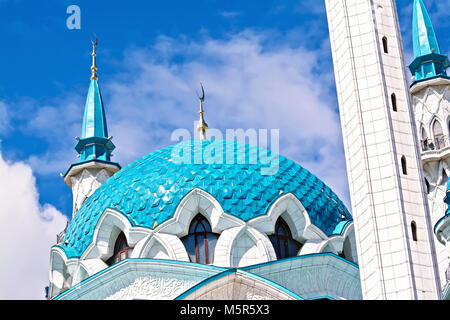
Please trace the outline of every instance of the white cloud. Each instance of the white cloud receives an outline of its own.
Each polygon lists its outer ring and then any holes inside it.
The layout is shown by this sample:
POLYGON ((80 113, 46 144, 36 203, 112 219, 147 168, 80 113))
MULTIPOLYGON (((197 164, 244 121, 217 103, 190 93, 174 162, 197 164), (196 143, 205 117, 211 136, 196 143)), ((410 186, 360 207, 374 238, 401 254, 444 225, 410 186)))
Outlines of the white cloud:
MULTIPOLYGON (((303 43, 292 44, 290 40, 293 34, 284 35, 273 31, 257 32, 249 30, 219 40, 205 37, 195 42, 182 37, 178 38, 160 37, 153 45, 146 48, 131 48, 124 53, 124 60, 117 64, 123 68, 113 77, 99 77, 106 110, 109 133, 117 147, 113 160, 125 165, 150 152, 172 143, 170 136, 173 130, 184 127, 193 132, 193 122, 198 119, 198 102, 196 94, 201 79, 206 89, 205 118, 210 127, 219 129, 254 128, 280 129, 280 153, 296 161, 315 174, 326 183, 349 205, 349 199, 344 156, 329 45, 325 40, 317 50, 306 50, 303 43)), ((75 142, 73 137, 81 132, 81 120, 85 100, 77 93, 64 96, 37 107, 27 108, 34 111, 19 113, 30 117, 20 129, 48 141, 49 149, 42 155, 31 157, 27 160, 35 172, 41 174, 57 174, 66 169, 76 158, 73 149, 75 142)))
POLYGON ((23 163, 7 163, 0 154, 0 250, 1 254, 0 275, 0 299, 44 299, 44 288, 48 285, 49 277, 50 248, 56 241, 56 236, 65 226, 67 218, 50 205, 46 204, 42 206, 39 203, 39 198, 33 173, 30 167, 23 163))
POLYGON ((333 91, 334 85, 333 70, 330 63, 324 63, 331 56, 327 45, 315 51, 309 51, 300 46, 292 47, 280 40, 275 47, 269 42, 280 34, 246 31, 221 40, 207 38, 198 42, 162 37, 151 47, 144 49, 135 48, 127 53, 124 65, 129 71, 122 73, 115 79, 104 79, 103 94, 105 98, 110 134, 114 135, 117 148, 117 160, 127 163, 157 148, 168 144, 171 131, 179 127, 193 130, 193 121, 198 120, 198 102, 195 92, 201 79, 206 89, 205 116, 209 126, 223 130, 239 128, 280 128, 281 146, 280 153, 295 160, 317 175, 333 188, 338 195, 349 204, 345 163, 337 105, 333 91))

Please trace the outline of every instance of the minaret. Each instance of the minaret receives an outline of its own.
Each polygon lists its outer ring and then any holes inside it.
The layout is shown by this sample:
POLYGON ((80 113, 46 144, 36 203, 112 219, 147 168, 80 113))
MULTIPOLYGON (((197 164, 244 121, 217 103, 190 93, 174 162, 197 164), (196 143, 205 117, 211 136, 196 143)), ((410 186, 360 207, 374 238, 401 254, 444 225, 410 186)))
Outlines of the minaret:
MULTIPOLYGON (((448 178, 450 174, 450 138, 449 134, 450 126, 450 77, 446 75, 446 70, 449 66, 449 58, 442 53, 430 18, 422 0, 414 0, 412 32, 413 37, 414 59, 409 67, 413 77, 413 82, 410 88, 418 136, 420 140, 421 155, 425 182, 431 215, 432 226, 436 224, 445 214, 446 206, 443 200, 446 195, 446 187, 448 178)), ((435 240, 435 244, 441 282, 442 287, 446 282, 445 274, 449 265, 449 254, 442 243, 435 240)))
POLYGON ((427 201, 416 128, 410 102, 402 44, 395 0, 326 0, 326 5, 345 152, 355 230, 362 290, 364 299, 441 299, 441 291, 433 239, 433 228, 427 201))
POLYGON ((200 82, 202 93, 201 97, 199 94, 198 96, 200 103, 200 109, 199 113, 200 117, 197 127, 200 137, 201 140, 206 140, 206 131, 208 130, 208 126, 204 119, 204 115, 203 104, 205 97, 204 89, 202 83, 200 82))
POLYGON ((111 162, 112 152, 115 147, 112 141, 112 137, 108 137, 107 125, 103 103, 98 83, 96 60, 96 47, 98 43, 97 40, 93 43, 92 61, 91 72, 92 70, 91 80, 86 102, 83 120, 81 137, 77 139, 77 143, 75 148, 79 155, 79 161, 71 165, 67 172, 63 176, 66 183, 71 187, 73 194, 73 216, 76 213, 84 201, 105 181, 121 168, 118 163, 111 162))

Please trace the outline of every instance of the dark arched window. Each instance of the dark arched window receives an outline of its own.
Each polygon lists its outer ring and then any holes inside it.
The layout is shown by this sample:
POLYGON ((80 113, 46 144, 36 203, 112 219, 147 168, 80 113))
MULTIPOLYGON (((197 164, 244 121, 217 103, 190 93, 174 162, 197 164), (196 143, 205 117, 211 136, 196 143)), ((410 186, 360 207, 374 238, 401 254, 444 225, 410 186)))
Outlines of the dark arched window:
POLYGON ((127 243, 126 237, 125 236, 123 232, 121 232, 118 237, 115 243, 113 254, 109 260, 107 262, 108 265, 111 265, 121 261, 128 258, 129 256, 129 251, 130 249, 127 243))
POLYGON ((212 233, 211 227, 208 221, 199 213, 192 221, 189 230, 189 234, 181 239, 188 253, 191 262, 194 262, 204 264, 211 264, 213 261, 213 256, 216 243, 219 236, 218 234, 212 233))
POLYGON ((415 221, 412 221, 411 224, 411 228, 413 241, 418 241, 417 238, 417 227, 415 221))
POLYGON ((402 172, 405 175, 407 175, 407 167, 406 160, 405 156, 402 156, 401 160, 402 172))
POLYGON ((269 237, 276 252, 277 258, 280 259, 291 257, 297 255, 302 245, 300 243, 293 239, 290 231, 289 227, 285 221, 280 217, 277 221, 275 227, 275 233, 269 237))
POLYGON ((428 194, 429 192, 430 194, 430 185, 427 179, 425 179, 426 190, 428 194))
POLYGON ((445 141, 443 132, 442 127, 439 121, 436 119, 433 124, 432 129, 433 131, 434 141, 436 149, 437 150, 441 149, 441 148, 445 147, 445 141))
POLYGON ((442 179, 440 185, 444 186, 447 185, 448 179, 448 177, 444 168, 442 171, 442 179))
POLYGON ((388 41, 386 36, 385 35, 382 39, 384 53, 388 53, 388 41))
POLYGON ((395 93, 394 92, 391 96, 391 100, 392 106, 393 111, 397 112, 398 108, 397 110, 397 101, 395 93))

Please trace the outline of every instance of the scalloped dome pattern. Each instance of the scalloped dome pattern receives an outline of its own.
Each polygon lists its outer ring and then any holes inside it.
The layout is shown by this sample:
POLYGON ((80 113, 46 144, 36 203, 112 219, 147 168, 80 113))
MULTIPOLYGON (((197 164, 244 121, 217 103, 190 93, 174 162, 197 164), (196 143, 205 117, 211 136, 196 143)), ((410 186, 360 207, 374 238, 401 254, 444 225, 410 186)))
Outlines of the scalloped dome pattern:
POLYGON ((328 235, 332 234, 334 229, 342 220, 342 215, 351 220, 351 214, 333 191, 314 175, 291 160, 261 148, 233 141, 208 141, 192 140, 169 146, 153 152, 128 165, 110 178, 85 201, 72 220, 67 230, 62 248, 69 258, 80 256, 92 241, 95 227, 105 209, 112 208, 124 214, 133 226, 147 227, 152 229, 173 217, 179 203, 193 188, 199 188, 211 194, 220 204, 225 212, 246 221, 266 214, 271 205, 283 194, 292 193, 299 199, 308 212, 312 222, 328 235), (270 156, 279 156, 279 171, 273 175, 261 175, 261 169, 271 166, 258 160, 266 152, 270 156), (208 164, 203 161, 195 161, 202 152, 223 159, 223 164, 208 164), (185 155, 180 150, 190 151, 191 164, 177 164, 172 155, 185 155), (230 154, 220 157, 221 150, 234 150, 234 164, 226 164, 226 159, 230 160, 230 154), (237 164, 237 154, 245 156, 245 164, 237 164), (259 155, 256 164, 248 164, 254 155, 259 155))

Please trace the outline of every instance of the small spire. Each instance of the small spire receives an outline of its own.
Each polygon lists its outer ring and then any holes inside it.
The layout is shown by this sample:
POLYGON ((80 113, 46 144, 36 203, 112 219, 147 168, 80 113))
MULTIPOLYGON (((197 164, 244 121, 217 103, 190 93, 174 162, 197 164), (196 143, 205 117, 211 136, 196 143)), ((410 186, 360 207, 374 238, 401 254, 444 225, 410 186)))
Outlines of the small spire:
POLYGON ((414 82, 425 80, 437 77, 447 77, 446 70, 450 65, 450 61, 446 55, 442 54, 439 45, 432 23, 426 8, 422 0, 414 0, 413 14, 412 33, 414 55, 414 59, 409 66, 411 72, 414 77, 414 82))
POLYGON ((422 0, 414 0, 413 17, 413 44, 414 54, 415 58, 428 54, 433 53, 439 54, 441 53, 438 41, 430 18, 426 8, 422 0))
POLYGON ((92 55, 92 63, 91 70, 92 74, 90 79, 93 80, 98 80, 97 73, 98 67, 97 69, 96 62, 96 50, 95 52, 96 47, 98 44, 98 40, 94 33, 95 38, 95 42, 91 40, 93 48, 92 55))
POLYGON ((197 95, 200 101, 200 110, 199 112, 200 118, 199 122, 197 126, 197 130, 199 131, 201 141, 202 140, 206 140, 206 131, 208 130, 208 126, 204 119, 204 115, 203 104, 205 98, 205 94, 202 82, 200 82, 201 89, 202 91, 202 95, 200 96, 197 92, 197 95))
POLYGON ((97 68, 95 59, 96 55, 95 49, 98 43, 97 37, 95 38, 95 42, 91 40, 93 47, 92 57, 93 57, 91 69, 92 73, 90 84, 86 101, 83 119, 81 136, 75 139, 78 141, 75 148, 79 155, 79 162, 83 162, 93 160, 99 160, 107 162, 111 162, 111 155, 115 147, 111 140, 111 138, 108 134, 106 116, 98 81, 97 74, 97 68))

